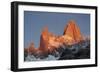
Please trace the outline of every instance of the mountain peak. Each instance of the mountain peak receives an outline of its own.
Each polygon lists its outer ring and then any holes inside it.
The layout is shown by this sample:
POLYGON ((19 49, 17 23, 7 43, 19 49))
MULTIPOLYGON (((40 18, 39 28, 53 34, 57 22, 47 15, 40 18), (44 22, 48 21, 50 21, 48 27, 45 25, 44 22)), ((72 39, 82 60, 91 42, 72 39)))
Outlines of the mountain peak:
POLYGON ((79 27, 75 24, 77 23, 73 20, 70 20, 66 26, 65 26, 63 35, 68 33, 66 32, 69 28, 72 29, 74 29, 72 28, 76 26, 79 27))
POLYGON ((29 47, 29 52, 31 53, 46 54, 51 53, 58 49, 60 48, 58 47, 65 46, 62 44, 70 45, 74 45, 72 44, 79 43, 82 39, 83 41, 83 37, 81 33, 80 29, 74 20, 70 20, 66 26, 64 30, 64 31, 63 35, 59 36, 55 35, 52 33, 48 31, 48 27, 47 26, 43 28, 42 32, 41 33, 40 40, 40 44, 38 49, 35 49, 34 47, 34 43, 31 43, 29 47))
POLYGON ((75 21, 74 20, 70 20, 66 26, 64 30, 63 36, 64 35, 65 36, 67 41, 68 41, 69 44, 76 43, 82 40, 83 40, 82 33, 81 35, 80 29, 77 25, 75 21))
POLYGON ((41 50, 45 50, 43 51, 47 50, 48 46, 49 36, 48 27, 44 27, 41 34, 40 39, 40 44, 39 49, 41 50))
POLYGON ((41 35, 48 35, 48 28, 49 27, 45 26, 42 31, 41 35))

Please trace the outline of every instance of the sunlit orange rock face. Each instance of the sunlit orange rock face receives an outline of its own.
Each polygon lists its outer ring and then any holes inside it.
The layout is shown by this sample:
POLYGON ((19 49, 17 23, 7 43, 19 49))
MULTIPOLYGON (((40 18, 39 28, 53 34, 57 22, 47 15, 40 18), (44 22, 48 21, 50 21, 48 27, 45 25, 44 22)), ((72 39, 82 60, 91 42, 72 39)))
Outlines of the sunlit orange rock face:
POLYGON ((40 44, 38 49, 35 49, 33 44, 30 44, 32 45, 28 48, 30 53, 45 54, 51 53, 57 49, 60 49, 58 48, 64 44, 68 45, 72 45, 81 41, 82 39, 83 41, 83 37, 81 33, 79 28, 75 22, 76 21, 70 20, 72 21, 69 21, 65 28, 62 36, 54 35, 54 34, 49 32, 47 27, 44 27, 41 34, 40 39, 40 44))
POLYGON ((72 20, 70 21, 69 22, 66 27, 65 26, 64 33, 63 34, 65 39, 67 42, 67 44, 71 44, 69 45, 76 43, 81 42, 79 41, 83 40, 83 37, 80 31, 80 29, 75 22, 75 21, 72 20))
POLYGON ((49 53, 53 51, 55 50, 52 48, 56 48, 58 45, 59 44, 56 40, 56 36, 53 34, 49 32, 48 33, 48 29, 49 28, 45 27, 42 32, 42 33, 40 37, 40 43, 39 50, 41 50, 45 53, 49 53))
POLYGON ((49 28, 45 27, 42 32, 40 38, 40 43, 39 50, 43 50, 41 51, 46 52, 48 51, 47 47, 48 48, 49 34, 48 29, 49 28))

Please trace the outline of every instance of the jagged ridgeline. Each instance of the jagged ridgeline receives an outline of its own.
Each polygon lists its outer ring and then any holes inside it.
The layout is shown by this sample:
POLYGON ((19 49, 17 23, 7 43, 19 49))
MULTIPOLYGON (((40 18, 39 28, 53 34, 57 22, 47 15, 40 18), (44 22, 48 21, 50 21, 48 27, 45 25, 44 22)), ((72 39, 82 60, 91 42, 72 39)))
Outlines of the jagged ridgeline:
POLYGON ((38 48, 36 48, 34 47, 34 43, 30 43, 30 46, 27 48, 25 48, 24 53, 24 61, 35 61, 50 60, 62 60, 77 59, 86 59, 90 58, 90 38, 82 35, 82 34, 79 27, 78 26, 75 21, 71 20, 70 20, 66 26, 65 25, 64 31, 62 36, 54 35, 54 34, 49 32, 48 27, 44 27, 41 34, 40 39, 40 44, 38 48))

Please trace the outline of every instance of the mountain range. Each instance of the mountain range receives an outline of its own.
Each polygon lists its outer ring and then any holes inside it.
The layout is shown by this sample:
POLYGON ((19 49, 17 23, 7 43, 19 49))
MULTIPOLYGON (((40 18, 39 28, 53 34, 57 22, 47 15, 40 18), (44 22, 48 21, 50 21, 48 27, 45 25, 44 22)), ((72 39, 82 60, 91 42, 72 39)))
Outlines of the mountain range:
POLYGON ((83 44, 84 42, 84 40, 85 42, 87 38, 84 37, 81 32, 80 29, 74 20, 70 20, 68 23, 68 25, 67 23, 64 29, 64 32, 61 32, 64 34, 60 35, 56 35, 53 33, 49 32, 48 27, 44 27, 41 34, 40 39, 40 43, 38 48, 36 48, 34 47, 34 43, 32 42, 28 48, 25 48, 25 55, 30 54, 28 55, 33 55, 37 58, 42 58, 40 59, 47 57, 49 56, 47 55, 51 55, 58 56, 59 53, 60 57, 64 51, 65 49, 66 51, 66 46, 68 49, 68 46, 72 46, 78 44, 79 47, 79 43, 83 44))

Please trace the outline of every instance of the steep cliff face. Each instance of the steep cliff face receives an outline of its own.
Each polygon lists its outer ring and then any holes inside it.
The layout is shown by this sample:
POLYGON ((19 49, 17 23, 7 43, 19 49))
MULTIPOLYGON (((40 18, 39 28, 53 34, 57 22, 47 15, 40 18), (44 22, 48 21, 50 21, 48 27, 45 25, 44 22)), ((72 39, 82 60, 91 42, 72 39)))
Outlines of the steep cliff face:
POLYGON ((83 37, 80 31, 80 29, 75 22, 75 21, 72 20, 70 21, 69 22, 66 26, 64 30, 64 34, 63 32, 64 37, 68 44, 71 44, 69 45, 76 43, 81 42, 79 41, 83 40, 83 37))
POLYGON ((49 32, 47 27, 44 27, 41 34, 40 39, 40 44, 38 48, 36 49, 35 50, 34 45, 32 42, 27 51, 32 54, 35 54, 36 56, 40 56, 44 57, 42 56, 47 55, 53 53, 54 53, 58 50, 59 50, 60 47, 63 47, 64 49, 64 45, 62 44, 71 45, 78 43, 82 40, 83 40, 83 37, 81 33, 80 29, 75 22, 76 21, 70 20, 72 21, 69 21, 64 30, 63 35, 59 36, 58 35, 54 35, 54 34, 49 32))
POLYGON ((40 45, 39 50, 43 51, 43 53, 50 53, 54 51, 54 48, 57 48, 59 46, 59 42, 56 41, 57 37, 52 33, 48 32, 48 28, 46 27, 45 27, 42 32, 41 36, 40 37, 40 45))
POLYGON ((48 29, 49 28, 45 27, 42 32, 40 38, 40 45, 39 49, 43 51, 47 51, 48 46, 49 42, 49 34, 48 29))

